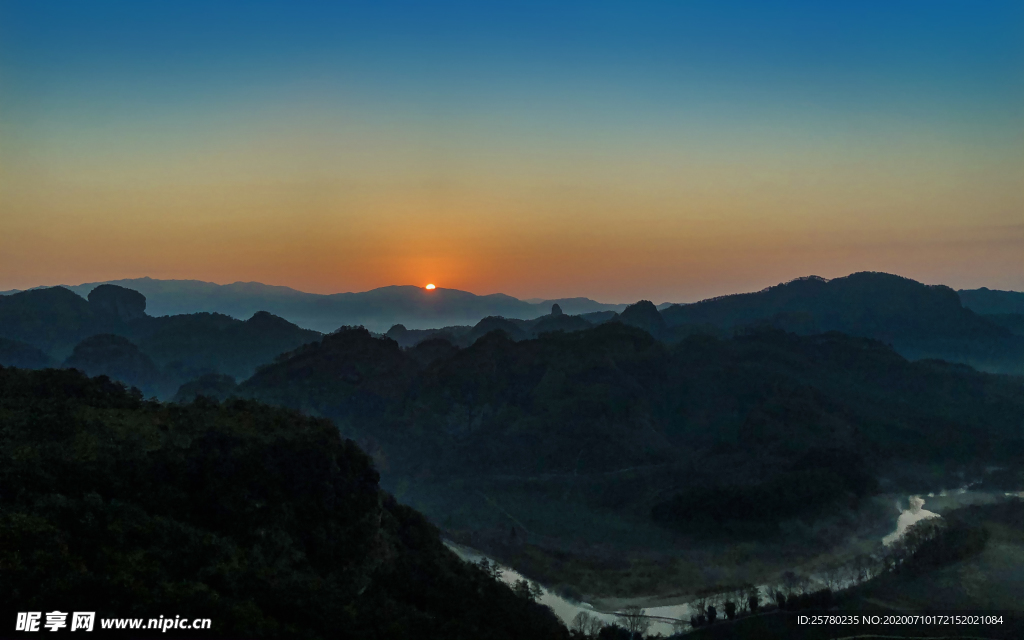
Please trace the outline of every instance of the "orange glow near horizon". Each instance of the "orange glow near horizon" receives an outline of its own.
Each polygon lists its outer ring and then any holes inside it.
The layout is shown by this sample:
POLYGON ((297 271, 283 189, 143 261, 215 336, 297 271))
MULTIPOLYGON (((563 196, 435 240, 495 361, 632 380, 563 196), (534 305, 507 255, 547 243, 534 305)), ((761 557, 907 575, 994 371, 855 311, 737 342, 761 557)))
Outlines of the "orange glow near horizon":
POLYGON ((429 291, 423 273, 453 290, 539 300, 585 297, 607 303, 682 302, 759 289, 803 276, 841 277, 857 271, 885 271, 929 284, 1024 291, 1024 50, 1019 3, 983 3, 918 11, 917 4, 820 3, 813 12, 798 4, 769 11, 750 1, 751 11, 678 3, 604 9, 451 6, 398 12, 375 3, 270 3, 240 16, 230 3, 100 3, 55 12, 46 2, 0 4, 0 291, 138 278, 263 283, 323 295, 401 286, 429 291))
POLYGON ((483 125, 449 137, 416 129, 338 128, 325 123, 319 138, 304 130, 278 131, 254 117, 202 139, 176 139, 156 126, 149 143, 138 148, 121 124, 41 138, 31 154, 10 146, 0 150, 0 290, 145 277, 226 283, 256 281, 325 295, 420 282, 429 272, 450 289, 542 299, 583 296, 608 303, 681 302, 758 289, 802 276, 841 277, 857 271, 886 271, 923 282, 962 288, 1023 289, 1024 203, 1020 134, 989 139, 984 132, 908 128, 887 122, 868 132, 836 132, 831 139, 782 121, 742 139, 666 129, 661 137, 568 132, 556 139, 483 125))

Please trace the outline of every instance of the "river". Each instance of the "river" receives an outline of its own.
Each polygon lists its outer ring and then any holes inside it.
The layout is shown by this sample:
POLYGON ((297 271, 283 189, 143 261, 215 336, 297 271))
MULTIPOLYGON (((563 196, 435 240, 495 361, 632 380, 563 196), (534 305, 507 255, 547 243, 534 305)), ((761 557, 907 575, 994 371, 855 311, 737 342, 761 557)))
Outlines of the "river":
MULTIPOLYGON (((1010 496, 1024 498, 1024 491, 1012 493, 977 492, 970 490, 969 486, 952 491, 906 496, 895 501, 897 515, 895 529, 879 541, 886 546, 903 536, 911 525, 922 520, 942 516, 938 513, 923 508, 927 500, 938 504, 938 509, 943 511, 971 504, 988 503, 1010 496)), ((615 612, 599 611, 588 603, 571 601, 542 586, 542 595, 538 602, 551 608, 567 626, 581 612, 585 612, 607 624, 618 622, 615 612)), ((669 636, 676 632, 673 623, 682 620, 688 630, 691 615, 695 615, 693 604, 688 601, 665 605, 645 607, 646 614, 652 620, 648 633, 669 636)), ((461 558, 466 561, 476 563, 485 558, 494 563, 493 559, 474 549, 446 541, 446 545, 461 558)), ((502 565, 502 580, 511 585, 524 577, 513 569, 502 565)), ((775 584, 765 584, 758 586, 764 603, 775 584)), ((810 573, 809 578, 815 582, 821 582, 820 577, 810 573)))

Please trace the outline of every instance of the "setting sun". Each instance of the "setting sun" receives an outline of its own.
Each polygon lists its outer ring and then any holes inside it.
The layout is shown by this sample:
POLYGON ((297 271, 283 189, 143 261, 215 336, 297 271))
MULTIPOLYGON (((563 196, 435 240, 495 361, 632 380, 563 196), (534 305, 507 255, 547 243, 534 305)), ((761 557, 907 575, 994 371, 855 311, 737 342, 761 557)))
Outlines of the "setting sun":
POLYGON ((428 290, 433 290, 435 289, 435 285, 433 284, 427 284, 425 288, 428 290))

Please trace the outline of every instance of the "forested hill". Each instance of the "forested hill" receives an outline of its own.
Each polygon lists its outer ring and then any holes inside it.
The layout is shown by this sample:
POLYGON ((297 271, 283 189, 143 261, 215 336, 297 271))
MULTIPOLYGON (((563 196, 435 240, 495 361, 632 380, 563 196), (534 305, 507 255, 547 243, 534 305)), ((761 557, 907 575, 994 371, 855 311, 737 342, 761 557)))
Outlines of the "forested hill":
POLYGON ((1015 314, 1020 315, 1024 314, 1024 292, 1012 291, 991 290, 985 287, 977 289, 957 291, 964 306, 980 314, 988 315, 997 314, 1015 314))
POLYGON ((97 616, 150 618, 168 614, 211 619, 214 627, 195 638, 328 638, 545 639, 568 638, 566 630, 550 611, 451 554, 424 518, 382 492, 370 459, 326 421, 240 399, 219 405, 203 399, 185 406, 150 402, 107 380, 65 370, 26 371, 0 367, 0 604, 0 615, 13 622, 16 611, 97 611, 97 616))
MULTIPOLYGON (((754 293, 731 295, 686 305, 675 305, 663 310, 662 315, 670 328, 710 326, 728 330, 759 325, 771 326, 805 335, 836 331, 852 335, 872 338, 894 346, 900 353, 911 359, 936 358, 965 363, 991 371, 1024 373, 1024 339, 1002 323, 967 309, 956 291, 944 286, 930 286, 905 278, 883 273, 863 272, 831 280, 815 277, 802 278, 754 293)), ((978 296, 967 296, 973 303, 978 296)))
POLYGON ((321 334, 304 329, 266 312, 257 312, 245 321, 214 313, 152 317, 147 312, 147 299, 139 292, 112 285, 102 285, 92 290, 87 300, 64 288, 32 290, 0 297, 0 365, 34 368, 64 364, 92 375, 107 375, 139 388, 148 395, 170 398, 181 384, 203 375, 219 374, 241 379, 249 377, 259 365, 269 362, 278 354, 319 338, 321 334))
MULTIPOLYGON (((336 419, 343 432, 368 444, 394 477, 482 479, 496 476, 530 478, 541 492, 547 477, 595 478, 624 469, 658 469, 663 487, 770 487, 807 467, 808 461, 842 459, 844 471, 856 468, 856 474, 832 478, 841 489, 835 496, 869 488, 865 475, 884 479, 893 470, 924 463, 936 469, 962 470, 1003 462, 1016 463, 1024 453, 1024 381, 936 361, 911 362, 877 341, 835 333, 805 337, 770 329, 725 340, 696 335, 669 346, 642 330, 613 322, 580 332, 546 334, 535 340, 513 341, 497 331, 458 351, 439 339, 407 350, 358 328, 341 331, 284 357, 240 386, 238 393, 336 419)), ((632 510, 643 497, 626 495, 618 506, 632 510)))

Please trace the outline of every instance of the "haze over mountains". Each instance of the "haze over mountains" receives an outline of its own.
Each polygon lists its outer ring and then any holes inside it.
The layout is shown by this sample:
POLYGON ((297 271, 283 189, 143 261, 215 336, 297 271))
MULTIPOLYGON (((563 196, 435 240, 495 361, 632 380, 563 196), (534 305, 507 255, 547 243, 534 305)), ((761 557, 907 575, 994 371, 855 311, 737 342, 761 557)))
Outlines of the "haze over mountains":
MULTIPOLYGON (((303 308, 364 318, 467 319, 496 308, 542 314, 527 318, 493 316, 421 329, 396 322, 382 334, 346 325, 322 334, 261 309, 242 320, 216 311, 154 316, 144 293, 110 283, 94 287, 85 298, 64 287, 39 289, 0 296, 0 367, 73 369, 138 387, 142 394, 66 371, 12 376, 17 393, 33 380, 99 390, 151 416, 273 415, 267 404, 326 419, 373 458, 383 488, 428 516, 448 537, 499 557, 545 583, 626 595, 682 588, 699 589, 719 580, 722 567, 701 550, 724 541, 752 548, 750 581, 824 554, 887 492, 920 492, 980 479, 1002 490, 1019 490, 1023 481, 1024 339, 1014 292, 958 292, 888 274, 863 272, 837 279, 803 278, 755 292, 660 309, 647 300, 616 309, 593 310, 593 301, 561 301, 544 308, 505 296, 475 296, 464 292, 394 287, 349 296, 334 306, 303 308), (963 299, 994 313, 980 314, 964 306, 963 299), (171 403, 142 402, 145 394, 171 403)), ((238 302, 313 298, 288 290, 238 302)), ((41 403, 64 392, 47 386, 41 403)), ((204 304, 223 303, 216 287, 204 304)), ((526 607, 513 600, 499 606, 526 607)))
POLYGON ((194 280, 162 280, 139 278, 84 284, 64 287, 84 297, 100 284, 113 284, 140 292, 146 297, 150 314, 154 316, 214 312, 244 319, 259 311, 265 311, 284 318, 300 326, 322 332, 329 332, 343 325, 361 325, 373 331, 382 333, 397 323, 412 329, 438 328, 443 326, 474 324, 485 317, 492 316, 521 319, 532 319, 548 313, 552 304, 558 303, 568 315, 610 310, 622 311, 626 304, 604 304, 585 298, 574 298, 528 302, 503 294, 479 295, 459 290, 440 288, 430 291, 414 286, 388 286, 364 292, 323 295, 302 292, 287 287, 245 282, 222 285, 194 280))
POLYGON ((258 312, 243 321, 216 312, 154 317, 146 313, 147 299, 138 292, 113 285, 103 285, 91 291, 87 300, 62 287, 32 290, 0 297, 0 365, 33 368, 64 365, 92 375, 106 375, 140 389, 148 395, 169 398, 182 383, 203 375, 216 373, 242 379, 249 377, 259 365, 270 362, 275 355, 319 338, 321 333, 301 328, 267 312, 258 312))
MULTIPOLYGON (((489 316, 527 320, 545 316, 556 303, 566 315, 590 314, 604 311, 621 312, 629 305, 602 303, 583 297, 545 300, 539 299, 520 300, 504 294, 478 295, 460 290, 440 288, 430 291, 414 286, 390 286, 357 293, 312 294, 285 287, 252 282, 240 282, 224 285, 195 280, 162 280, 145 277, 61 286, 85 298, 100 284, 112 284, 136 291, 145 296, 148 315, 157 316, 210 312, 245 320, 258 311, 270 312, 302 327, 325 333, 344 325, 363 327, 382 334, 398 323, 409 329, 435 329, 447 326, 473 325, 489 316)), ((715 324, 734 324, 773 317, 791 323, 798 319, 787 315, 808 313, 806 304, 790 300, 798 289, 803 298, 816 295, 813 283, 826 280, 812 276, 791 283, 806 281, 813 284, 793 285, 786 300, 774 295, 759 295, 779 288, 771 287, 762 292, 729 295, 686 305, 658 304, 659 311, 677 307, 666 317, 679 319, 676 324, 702 321, 705 316, 715 324), (746 311, 724 312, 738 307, 746 307, 746 311)), ((990 290, 984 288, 958 291, 961 305, 979 314, 998 316, 990 319, 1011 327, 1017 327, 1016 315, 1024 315, 1024 292, 990 290)), ((0 291, 0 296, 15 294, 20 290, 0 291)))
POLYGON ((770 327, 805 336, 833 331, 878 340, 910 359, 936 358, 970 365, 987 372, 1024 373, 1024 294, 983 289, 957 292, 942 286, 928 286, 899 276, 865 272, 829 281, 814 277, 802 278, 754 293, 731 295, 691 304, 656 307, 645 300, 632 305, 605 305, 583 298, 529 303, 504 295, 479 296, 458 290, 388 287, 363 293, 323 296, 252 283, 221 286, 191 281, 135 280, 143 292, 112 284, 75 286, 87 299, 65 287, 42 288, 0 296, 0 364, 34 368, 64 363, 95 375, 103 373, 169 399, 180 385, 206 375, 225 375, 239 383, 280 353, 312 341, 342 326, 366 326, 408 348, 430 339, 439 339, 463 349, 491 331, 500 331, 514 341, 533 339, 551 331, 576 332, 612 321, 639 328, 670 345, 697 333, 722 338, 770 327), (323 326, 323 333, 302 327, 323 326))

